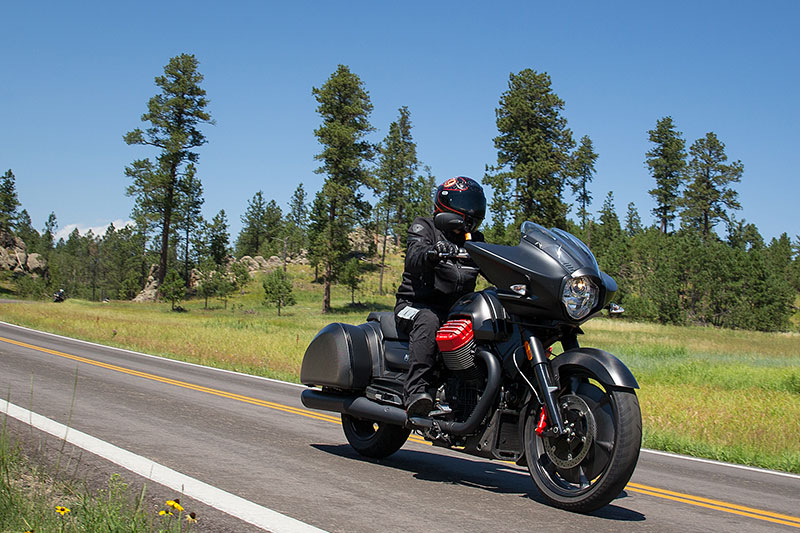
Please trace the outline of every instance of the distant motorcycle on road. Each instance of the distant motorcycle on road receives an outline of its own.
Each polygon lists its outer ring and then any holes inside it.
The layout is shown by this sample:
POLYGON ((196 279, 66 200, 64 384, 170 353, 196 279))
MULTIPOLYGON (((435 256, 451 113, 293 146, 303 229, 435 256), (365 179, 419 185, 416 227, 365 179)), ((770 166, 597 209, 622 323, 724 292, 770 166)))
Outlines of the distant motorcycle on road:
POLYGON ((66 299, 66 294, 64 290, 65 289, 59 289, 58 291, 54 293, 53 298, 53 302, 57 303, 64 302, 66 299))
MULTIPOLYGON (((362 325, 332 323, 319 332, 305 352, 300 381, 309 387, 300 396, 305 407, 341 413, 345 438, 360 455, 375 458, 387 457, 403 446, 412 430, 436 445, 478 456, 525 464, 539 491, 551 505, 574 512, 587 513, 606 505, 619 495, 633 474, 641 448, 642 426, 636 379, 621 361, 606 351, 578 346, 579 326, 608 306, 617 288, 615 280, 600 270, 594 255, 579 239, 564 231, 524 222, 519 245, 509 246, 467 241, 461 253, 441 257, 445 261, 471 260, 495 287, 465 295, 454 304, 436 339, 441 356, 440 383, 433 412, 423 417, 408 417, 403 405, 403 386, 409 365, 408 337, 397 330, 393 312, 373 312, 362 325), (552 349, 559 342, 564 351, 554 356, 552 349)), ((433 221, 443 232, 464 221, 442 212, 433 221)))

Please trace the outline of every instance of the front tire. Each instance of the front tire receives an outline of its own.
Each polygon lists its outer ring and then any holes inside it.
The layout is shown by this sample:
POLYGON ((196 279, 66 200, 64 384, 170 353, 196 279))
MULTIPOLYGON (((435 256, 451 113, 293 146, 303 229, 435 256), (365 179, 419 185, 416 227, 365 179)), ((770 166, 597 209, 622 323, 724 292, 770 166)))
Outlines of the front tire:
POLYGON ((402 447, 410 434, 410 430, 400 426, 356 418, 346 414, 341 414, 342 425, 348 442, 360 455, 371 458, 384 458, 394 453, 402 447))
POLYGON ((525 426, 525 452, 531 477, 544 497, 555 507, 578 513, 588 513, 606 505, 620 494, 632 475, 638 459, 642 436, 641 412, 635 392, 631 389, 620 389, 603 386, 586 376, 572 376, 563 382, 570 384, 559 394, 558 405, 568 433, 557 437, 542 437, 535 432, 539 411, 531 413, 525 426))

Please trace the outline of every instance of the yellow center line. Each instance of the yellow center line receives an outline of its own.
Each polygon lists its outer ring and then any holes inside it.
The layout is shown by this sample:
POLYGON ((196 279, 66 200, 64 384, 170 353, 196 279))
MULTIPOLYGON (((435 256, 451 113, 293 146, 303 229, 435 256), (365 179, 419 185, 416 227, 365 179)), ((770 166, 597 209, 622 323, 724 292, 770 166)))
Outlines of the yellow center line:
POLYGON ((800 518, 739 505, 717 500, 667 490, 631 482, 626 488, 635 492, 645 493, 649 494, 656 493, 657 496, 687 503, 726 511, 745 516, 749 516, 779 523, 800 527, 800 518))
MULTIPOLYGON (((14 340, 0 337, 0 341, 94 366, 130 375, 221 397, 332 423, 341 424, 339 417, 237 394, 130 369, 14 340)), ((800 518, 748 507, 726 502, 658 488, 631 482, 626 486, 626 490, 669 500, 757 519, 800 528, 800 518)), ((430 445, 431 443, 416 435, 410 435, 409 440, 416 443, 430 445)))

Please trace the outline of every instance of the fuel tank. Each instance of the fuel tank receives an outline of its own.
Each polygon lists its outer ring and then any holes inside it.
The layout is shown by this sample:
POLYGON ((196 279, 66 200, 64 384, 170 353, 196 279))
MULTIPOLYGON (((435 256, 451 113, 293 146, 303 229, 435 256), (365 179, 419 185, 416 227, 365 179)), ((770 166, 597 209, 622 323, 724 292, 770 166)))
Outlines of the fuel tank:
POLYGON ((487 289, 483 291, 470 293, 460 298, 452 307, 448 316, 452 318, 464 317, 472 319, 472 328, 476 342, 496 342, 506 340, 513 330, 509 317, 494 290, 487 289))

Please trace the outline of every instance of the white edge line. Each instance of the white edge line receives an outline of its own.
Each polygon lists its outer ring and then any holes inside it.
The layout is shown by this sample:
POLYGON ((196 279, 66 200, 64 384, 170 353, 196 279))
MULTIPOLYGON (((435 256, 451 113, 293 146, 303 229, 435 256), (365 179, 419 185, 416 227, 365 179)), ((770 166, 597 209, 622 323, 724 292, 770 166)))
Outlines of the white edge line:
MULTIPOLYGON (((307 388, 305 385, 233 371, 188 362, 134 351, 70 337, 0 321, 1 324, 59 338, 117 351, 124 352, 155 359, 172 361, 179 364, 247 377, 300 388, 307 388)), ((642 452, 671 457, 673 458, 705 463, 780 476, 796 479, 800 479, 800 475, 772 470, 712 460, 677 454, 656 450, 641 448, 642 452)))
POLYGON ((199 501, 232 516, 266 530, 276 533, 326 533, 320 529, 237 496, 111 444, 0 399, 0 412, 99 456, 143 477, 165 486, 181 494, 199 501))
POLYGON ((645 449, 644 448, 640 451, 652 454, 657 455, 715 465, 724 466, 749 471, 786 477, 794 479, 800 479, 800 475, 755 467, 730 463, 708 459, 682 455, 657 450, 645 449))
POLYGON ((159 356, 107 345, 61 335, 1 321, 0 324, 9 326, 59 338, 98 347, 155 359, 163 361, 171 361, 179 364, 226 373, 257 379, 280 384, 288 385, 300 388, 307 388, 305 385, 259 376, 249 374, 241 372, 193 363, 163 356, 159 356))

